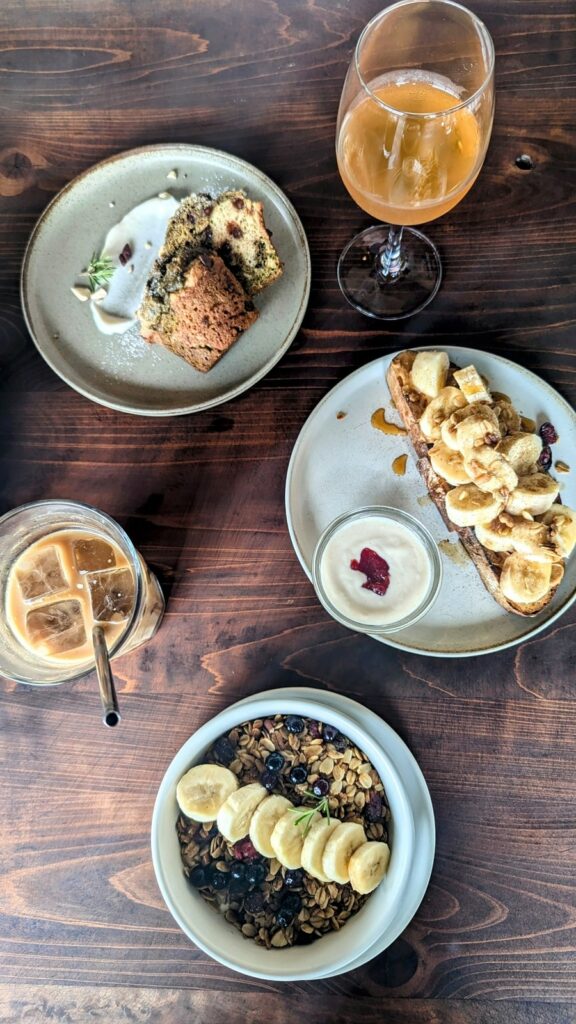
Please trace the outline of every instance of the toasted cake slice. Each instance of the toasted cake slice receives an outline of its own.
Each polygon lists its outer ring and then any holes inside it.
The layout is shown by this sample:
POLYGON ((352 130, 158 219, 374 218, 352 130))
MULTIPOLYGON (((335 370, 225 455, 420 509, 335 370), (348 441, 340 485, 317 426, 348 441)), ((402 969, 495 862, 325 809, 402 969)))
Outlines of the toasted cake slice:
POLYGON ((213 248, 219 253, 249 294, 253 295, 261 291, 282 275, 283 270, 281 261, 272 243, 264 221, 263 203, 251 200, 241 189, 223 192, 215 201, 210 218, 211 244, 213 248))
POLYGON ((192 261, 200 252, 209 247, 210 237, 210 218, 213 208, 213 202, 208 194, 192 194, 182 200, 176 212, 169 222, 164 242, 155 261, 146 287, 146 291, 138 313, 143 329, 154 329, 164 313, 168 311, 170 294, 182 287, 186 272, 192 261))
POLYGON ((210 370, 244 331, 254 323, 258 316, 257 311, 239 283, 220 257, 212 253, 200 252, 183 273, 182 285, 167 294, 160 313, 154 317, 153 323, 142 318, 141 334, 148 341, 162 345, 202 372, 210 370))

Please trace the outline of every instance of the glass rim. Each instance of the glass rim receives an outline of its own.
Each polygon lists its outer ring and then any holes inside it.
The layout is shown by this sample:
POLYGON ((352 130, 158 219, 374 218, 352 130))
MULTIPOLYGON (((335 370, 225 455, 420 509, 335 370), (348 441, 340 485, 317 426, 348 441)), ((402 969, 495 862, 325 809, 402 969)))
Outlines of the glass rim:
POLYGON ((352 509, 341 514, 331 521, 323 531, 317 543, 313 554, 311 566, 312 580, 317 597, 324 608, 337 622, 360 633, 385 638, 387 634, 395 633, 414 624, 428 612, 438 596, 443 581, 443 570, 442 563, 436 542, 427 527, 414 516, 400 508, 383 505, 373 505, 352 509), (427 592, 418 606, 412 612, 402 618, 381 625, 353 619, 340 612, 328 597, 323 586, 320 569, 323 554, 328 542, 340 528, 348 522, 363 516, 372 516, 381 517, 399 523, 417 535, 427 552, 430 562, 430 582, 427 592))
POLYGON ((355 46, 353 59, 355 70, 364 91, 378 106, 397 116, 402 115, 417 119, 425 120, 452 113, 470 106, 485 90, 493 75, 495 63, 495 49, 493 40, 485 24, 476 14, 454 0, 399 0, 380 11, 366 24, 359 37, 355 46), (361 48, 367 34, 379 20, 394 10, 416 4, 435 5, 454 9, 464 12, 475 25, 482 40, 487 45, 489 56, 488 69, 480 86, 466 99, 444 110, 435 112, 421 112, 403 111, 381 100, 368 85, 360 69, 359 62, 361 48))
MULTIPOLYGON (((143 573, 138 552, 127 533, 119 523, 109 515, 98 508, 82 502, 65 499, 52 498, 29 502, 10 510, 0 517, 0 528, 13 517, 23 512, 44 507, 64 506, 89 512, 101 517, 120 535, 129 553, 131 567, 135 577, 135 599, 133 608, 125 629, 109 649, 110 658, 118 654, 133 628, 137 615, 142 603, 143 587, 143 573)), ((41 681, 28 679, 14 675, 5 675, 9 679, 22 684, 41 687, 57 686, 67 682, 74 682, 95 670, 95 659, 73 673, 55 680, 41 681)), ((1 668, 2 674, 6 673, 1 668)))

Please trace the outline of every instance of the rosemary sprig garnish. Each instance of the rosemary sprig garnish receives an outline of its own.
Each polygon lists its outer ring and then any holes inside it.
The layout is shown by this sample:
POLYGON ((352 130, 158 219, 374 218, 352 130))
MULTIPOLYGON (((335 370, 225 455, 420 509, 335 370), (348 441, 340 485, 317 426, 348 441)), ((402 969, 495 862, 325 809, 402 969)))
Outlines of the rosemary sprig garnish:
POLYGON ((104 257, 100 254, 94 251, 87 267, 81 274, 82 277, 88 277, 89 286, 92 293, 110 281, 115 271, 114 260, 110 257, 104 257))
POLYGON ((309 807, 304 805, 291 809, 296 816, 294 820, 294 825, 301 828, 304 836, 307 835, 312 825, 315 813, 319 813, 330 822, 330 812, 328 796, 324 796, 318 799, 312 791, 305 790, 304 795, 314 800, 314 806, 309 807))

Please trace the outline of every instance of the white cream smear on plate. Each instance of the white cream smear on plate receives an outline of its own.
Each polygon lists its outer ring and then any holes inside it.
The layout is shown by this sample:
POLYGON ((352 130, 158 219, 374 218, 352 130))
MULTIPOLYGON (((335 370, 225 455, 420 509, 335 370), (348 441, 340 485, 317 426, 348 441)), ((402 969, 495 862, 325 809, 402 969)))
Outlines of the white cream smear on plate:
POLYGON ((323 552, 320 567, 321 580, 327 597, 342 615, 361 623, 379 625, 399 621, 414 611, 424 600, 431 582, 431 566, 427 551, 417 536, 405 526, 376 516, 367 516, 344 525, 330 538, 323 552), (352 569, 350 563, 359 559, 363 548, 370 548, 388 563, 390 582, 385 594, 381 595, 363 587, 368 578, 361 571, 352 569))
POLYGON ((113 260, 115 271, 107 287, 107 296, 100 302, 89 302, 97 329, 104 334, 122 334, 136 323, 136 313, 142 300, 152 265, 164 241, 168 224, 180 204, 171 194, 166 194, 166 198, 153 197, 134 207, 116 224, 108 231, 102 252, 102 257, 109 257, 113 260), (127 243, 132 253, 125 265, 120 264, 119 257, 127 243))

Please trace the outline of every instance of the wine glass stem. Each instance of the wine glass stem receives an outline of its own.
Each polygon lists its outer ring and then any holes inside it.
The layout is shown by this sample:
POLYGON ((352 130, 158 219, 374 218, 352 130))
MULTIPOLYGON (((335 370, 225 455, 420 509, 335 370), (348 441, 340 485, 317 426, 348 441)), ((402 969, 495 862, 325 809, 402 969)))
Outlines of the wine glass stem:
POLYGON ((403 269, 403 259, 401 248, 403 229, 403 225, 391 225, 389 231, 386 243, 378 255, 377 260, 379 276, 387 280, 394 279, 400 275, 403 269))

